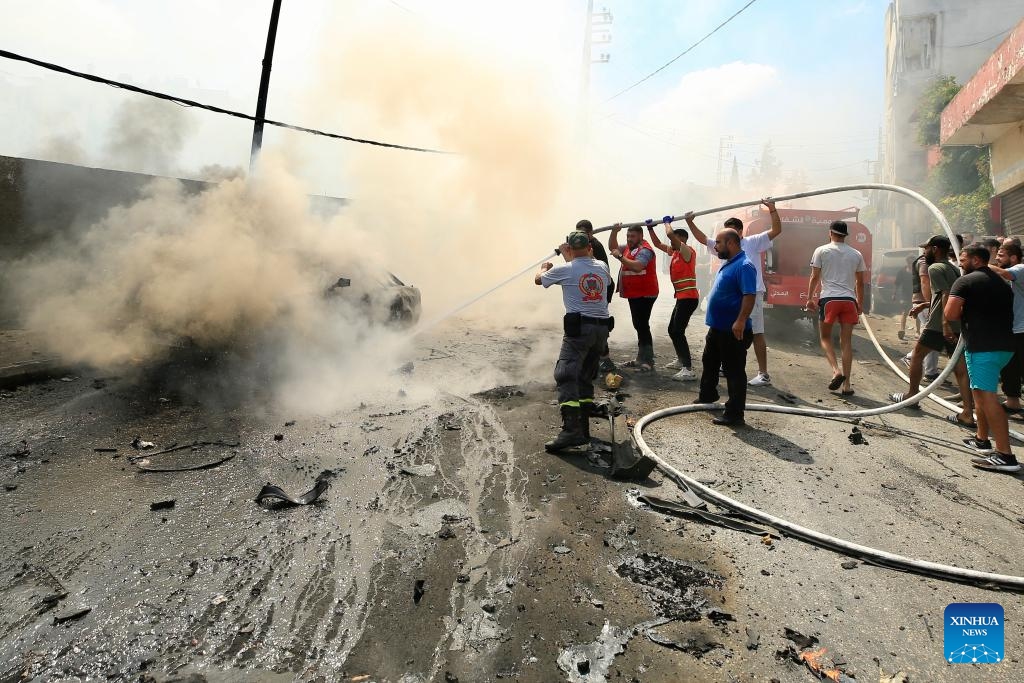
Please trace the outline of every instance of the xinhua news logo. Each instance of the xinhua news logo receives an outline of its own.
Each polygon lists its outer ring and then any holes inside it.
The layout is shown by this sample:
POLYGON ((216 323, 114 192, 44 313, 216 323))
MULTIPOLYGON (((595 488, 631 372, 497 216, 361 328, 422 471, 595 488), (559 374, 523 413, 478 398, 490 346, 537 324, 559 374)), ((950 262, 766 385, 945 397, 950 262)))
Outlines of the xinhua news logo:
POLYGON ((949 663, 978 664, 993 664, 1002 662, 1004 658, 1004 611, 1002 606, 996 603, 951 603, 944 610, 944 640, 945 658, 949 663))

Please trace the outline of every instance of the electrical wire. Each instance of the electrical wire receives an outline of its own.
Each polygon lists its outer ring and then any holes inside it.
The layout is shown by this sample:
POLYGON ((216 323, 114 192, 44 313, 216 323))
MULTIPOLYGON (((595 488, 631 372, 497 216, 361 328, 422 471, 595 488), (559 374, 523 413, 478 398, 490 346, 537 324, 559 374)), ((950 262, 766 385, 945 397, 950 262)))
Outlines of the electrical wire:
POLYGON ((750 0, 746 4, 731 16, 708 33, 675 57, 643 78, 613 95, 606 100, 605 103, 615 99, 636 87, 654 76, 697 47, 737 17, 758 0, 750 0))
MULTIPOLYGON (((0 58, 27 63, 41 68, 97 83, 172 102, 180 106, 196 108, 251 121, 257 121, 256 116, 211 105, 117 81, 103 77, 74 70, 61 66, 0 49, 0 58)), ((324 137, 380 147, 435 154, 452 154, 442 150, 396 144, 338 134, 264 118, 264 124, 324 137)))
POLYGON ((976 46, 989 41, 995 38, 1000 37, 1010 32, 1015 27, 1011 27, 1000 32, 975 42, 958 45, 944 45, 941 47, 948 49, 953 49, 971 47, 976 46))

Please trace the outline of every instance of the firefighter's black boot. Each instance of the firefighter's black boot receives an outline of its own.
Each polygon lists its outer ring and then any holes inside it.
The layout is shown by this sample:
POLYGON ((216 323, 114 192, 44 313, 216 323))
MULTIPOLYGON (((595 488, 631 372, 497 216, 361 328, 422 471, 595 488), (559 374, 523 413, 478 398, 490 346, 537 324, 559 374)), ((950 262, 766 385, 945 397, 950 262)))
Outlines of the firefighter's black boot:
POLYGON ((582 435, 588 444, 591 442, 590 425, 590 418, 593 411, 593 401, 581 401, 580 405, 581 415, 581 423, 580 421, 582 435))
POLYGON ((585 438, 582 430, 581 421, 582 415, 580 406, 562 406, 561 411, 563 426, 561 431, 555 439, 545 444, 545 450, 553 453, 567 448, 585 445, 589 445, 589 439, 585 438))

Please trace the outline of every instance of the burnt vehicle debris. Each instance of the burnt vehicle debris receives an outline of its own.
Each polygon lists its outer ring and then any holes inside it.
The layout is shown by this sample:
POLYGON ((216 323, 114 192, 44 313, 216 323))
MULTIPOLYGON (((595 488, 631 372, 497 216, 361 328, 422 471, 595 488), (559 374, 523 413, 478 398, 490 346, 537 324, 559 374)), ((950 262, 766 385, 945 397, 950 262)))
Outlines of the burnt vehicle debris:
POLYGON ((326 290, 325 295, 330 299, 338 299, 350 302, 371 322, 404 326, 414 325, 419 320, 421 311, 421 293, 417 287, 406 284, 390 271, 370 274, 366 273, 354 278, 338 277, 326 290))

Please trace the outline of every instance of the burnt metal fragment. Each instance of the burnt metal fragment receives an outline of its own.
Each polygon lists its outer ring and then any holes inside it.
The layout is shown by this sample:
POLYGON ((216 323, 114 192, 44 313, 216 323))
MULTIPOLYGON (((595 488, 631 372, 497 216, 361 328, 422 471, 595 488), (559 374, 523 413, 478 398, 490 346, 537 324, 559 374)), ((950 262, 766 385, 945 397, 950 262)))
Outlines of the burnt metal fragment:
POLYGON ((268 483, 260 490, 255 499, 258 504, 263 505, 268 501, 275 502, 286 505, 307 505, 318 499, 329 487, 328 481, 324 479, 318 479, 312 489, 299 496, 294 496, 288 493, 279 487, 268 483))

